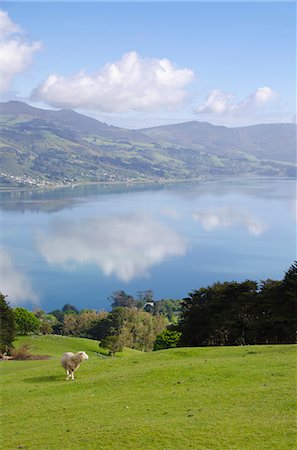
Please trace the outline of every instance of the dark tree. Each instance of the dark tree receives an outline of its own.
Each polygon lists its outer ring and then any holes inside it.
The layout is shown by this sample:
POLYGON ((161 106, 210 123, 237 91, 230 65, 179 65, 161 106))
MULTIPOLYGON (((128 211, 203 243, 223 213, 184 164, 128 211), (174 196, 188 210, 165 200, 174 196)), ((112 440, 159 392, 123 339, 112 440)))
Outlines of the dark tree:
POLYGON ((13 341, 15 337, 16 332, 15 331, 15 322, 13 310, 9 305, 10 304, 6 301, 6 297, 0 292, 0 349, 1 353, 7 351, 9 352, 13 347, 13 341))
POLYGON ((64 315, 62 311, 58 309, 54 310, 48 313, 54 315, 57 319, 59 322, 63 322, 63 319, 64 315))
POLYGON ((285 287, 287 291, 292 291, 297 297, 297 261, 295 261, 285 274, 283 281, 284 287, 285 287))
POLYGON ((112 310, 107 316, 102 319, 93 322, 92 326, 88 329, 88 335, 94 339, 102 340, 108 336, 112 336, 119 335, 123 325, 125 318, 125 308, 121 307, 117 307, 112 310))
POLYGON ((118 290, 118 291, 113 292, 109 299, 110 300, 112 309, 119 307, 122 307, 133 308, 137 306, 137 302, 136 301, 133 297, 122 290, 118 290))
POLYGON ((73 305, 69 304, 65 304, 62 309, 62 312, 65 314, 73 313, 78 314, 79 312, 79 310, 73 305))
POLYGON ((235 282, 216 283, 206 288, 202 288, 189 294, 188 298, 184 299, 182 306, 181 318, 177 328, 182 334, 182 344, 192 346, 256 344, 279 344, 296 342, 296 303, 297 297, 294 282, 296 274, 295 267, 286 274, 286 281, 267 280, 262 282, 259 289, 256 282, 248 280, 241 283, 235 282))

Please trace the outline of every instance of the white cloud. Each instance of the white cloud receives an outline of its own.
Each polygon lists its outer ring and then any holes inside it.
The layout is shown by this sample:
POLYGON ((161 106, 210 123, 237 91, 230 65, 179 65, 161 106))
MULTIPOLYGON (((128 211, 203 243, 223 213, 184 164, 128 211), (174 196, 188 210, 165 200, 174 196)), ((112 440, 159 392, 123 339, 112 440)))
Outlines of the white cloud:
POLYGON ((30 65, 32 63, 33 55, 42 48, 42 43, 37 41, 31 42, 27 42, 20 27, 16 24, 12 22, 6 11, 0 10, 0 45, 1 65, 1 69, 0 92, 5 92, 9 90, 13 80, 16 76, 26 70, 30 65))
POLYGON ((242 227, 242 228, 246 229, 249 234, 255 236, 259 236, 263 234, 267 227, 262 221, 256 218, 246 211, 242 211, 235 209, 232 207, 227 207, 216 210, 214 209, 201 210, 193 214, 193 219, 199 222, 206 231, 211 231, 220 228, 242 227))
POLYGON ((17 305, 29 302, 37 303, 38 299, 37 295, 32 288, 29 280, 25 274, 16 268, 9 252, 3 249, 0 249, 0 258, 1 262, 0 275, 0 279, 1 293, 8 296, 9 302, 13 305, 17 305))
POLYGON ((211 91, 205 100, 203 104, 196 108, 195 112, 200 113, 214 113, 221 114, 225 113, 229 109, 233 95, 224 93, 216 89, 211 91))
POLYGON ((66 108, 80 108, 110 112, 120 112, 132 110, 146 112, 164 109, 175 109, 185 101, 187 94, 185 88, 192 80, 194 76, 193 71, 187 68, 181 69, 177 68, 167 59, 148 59, 142 58, 134 51, 124 54, 119 61, 106 64, 98 73, 89 75, 83 70, 69 77, 65 77, 56 74, 52 74, 32 92, 32 98, 44 101, 52 106, 66 108))
POLYGON ((74 224, 68 224, 64 227, 56 227, 49 236, 39 236, 37 243, 39 252, 49 264, 58 265, 71 271, 82 264, 96 264, 106 276, 115 275, 118 279, 127 282, 137 277, 147 275, 148 269, 171 257, 183 255, 186 250, 186 245, 182 238, 170 229, 146 216, 138 216, 129 217, 96 219, 74 224))
POLYGON ((234 102, 234 95, 227 93, 222 92, 216 89, 211 91, 203 103, 195 109, 195 112, 201 114, 219 114, 247 112, 256 110, 260 108, 265 105, 276 97, 276 93, 269 87, 260 87, 253 93, 240 102, 234 102))
POLYGON ((0 35, 2 38, 8 36, 9 36, 15 33, 22 33, 21 29, 17 24, 13 23, 9 17, 7 12, 2 10, 0 10, 0 35))

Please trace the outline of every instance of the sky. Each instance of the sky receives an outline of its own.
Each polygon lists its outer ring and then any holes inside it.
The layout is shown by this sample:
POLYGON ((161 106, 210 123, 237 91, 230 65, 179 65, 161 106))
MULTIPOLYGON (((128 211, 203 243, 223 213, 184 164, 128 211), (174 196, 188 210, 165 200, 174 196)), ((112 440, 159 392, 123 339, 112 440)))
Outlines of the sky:
POLYGON ((214 2, 140 1, 130 2, 70 1, 50 2, 2 1, 0 19, 1 69, 1 101, 18 100, 40 107, 51 109, 72 109, 110 124, 131 128, 138 128, 196 120, 226 126, 240 126, 258 123, 296 122, 296 6, 294 1, 232 2, 214 2))

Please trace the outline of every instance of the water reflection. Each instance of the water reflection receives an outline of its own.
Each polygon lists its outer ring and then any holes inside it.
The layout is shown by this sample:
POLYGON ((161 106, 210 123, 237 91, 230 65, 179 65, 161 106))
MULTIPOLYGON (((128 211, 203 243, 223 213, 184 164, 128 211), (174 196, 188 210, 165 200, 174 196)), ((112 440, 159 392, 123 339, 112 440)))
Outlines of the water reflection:
POLYGON ((1 274, 0 289, 17 305, 33 298, 36 302, 38 292, 41 307, 47 310, 59 308, 65 303, 70 302, 78 307, 109 308, 108 296, 115 290, 123 289, 132 294, 147 288, 152 288, 156 298, 183 298, 189 291, 216 281, 271 278, 280 279, 296 257, 296 223, 295 218, 296 186, 293 180, 238 180, 238 182, 194 183, 140 188, 132 187, 89 187, 85 189, 66 189, 43 192, 0 193, 1 222, 0 227, 0 241, 7 254, 0 253, 4 264, 1 274))
POLYGON ((193 219, 199 222, 206 231, 212 231, 221 228, 241 227, 245 229, 250 235, 259 236, 268 228, 264 222, 252 215, 249 211, 236 208, 230 206, 216 209, 214 208, 205 209, 198 211, 193 214, 193 219))
POLYGON ((74 207, 83 201, 92 197, 113 194, 123 194, 128 192, 155 191, 161 190, 165 187, 161 184, 137 184, 133 185, 127 184, 119 185, 121 184, 102 184, 80 185, 69 187, 64 187, 48 189, 39 189, 31 190, 27 189, 19 190, 6 190, 0 191, 0 210, 7 211, 14 211, 21 213, 28 211, 41 213, 54 213, 64 209, 74 207))
POLYGON ((37 246, 40 253, 48 264, 59 265, 68 270, 72 270, 83 264, 96 264, 106 276, 115 275, 119 280, 127 282, 137 277, 147 275, 150 268, 173 257, 184 255, 187 249, 185 240, 178 234, 147 215, 134 215, 105 218, 93 218, 75 223, 61 222, 53 224, 48 235, 40 235, 37 240, 37 246))
POLYGON ((17 268, 12 258, 10 253, 6 250, 0 248, 0 259, 1 263, 0 272, 0 279, 1 293, 8 296, 8 300, 10 301, 12 305, 16 304, 18 305, 23 304, 30 301, 32 303, 38 304, 38 296, 33 290, 29 279, 25 273, 17 268))

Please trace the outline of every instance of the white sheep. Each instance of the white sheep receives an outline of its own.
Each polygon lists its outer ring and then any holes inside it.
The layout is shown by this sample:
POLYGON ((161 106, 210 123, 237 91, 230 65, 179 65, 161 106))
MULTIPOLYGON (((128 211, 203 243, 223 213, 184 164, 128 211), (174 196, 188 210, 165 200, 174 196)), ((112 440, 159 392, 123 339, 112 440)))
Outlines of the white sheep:
POLYGON ((74 373, 79 367, 82 361, 90 359, 89 358, 89 357, 84 351, 80 351, 75 354, 71 352, 67 352, 63 354, 61 361, 62 366, 63 366, 67 373, 66 380, 69 380, 70 376, 73 381, 74 379, 74 373))

